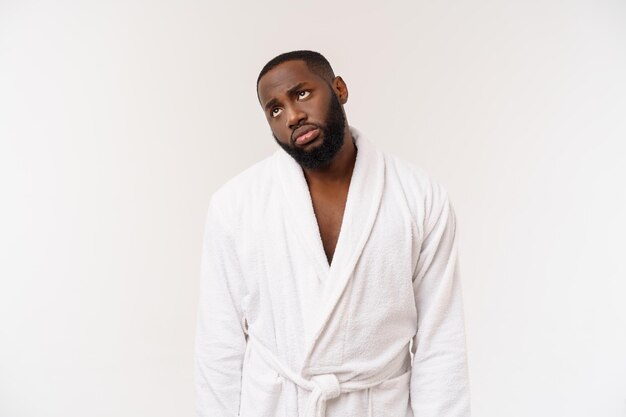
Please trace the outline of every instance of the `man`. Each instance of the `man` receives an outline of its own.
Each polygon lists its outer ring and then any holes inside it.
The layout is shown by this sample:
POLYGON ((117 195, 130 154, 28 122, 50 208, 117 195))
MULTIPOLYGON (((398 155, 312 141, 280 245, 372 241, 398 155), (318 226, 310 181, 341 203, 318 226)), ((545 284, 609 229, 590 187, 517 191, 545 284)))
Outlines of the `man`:
POLYGON ((470 412, 462 297, 457 265, 455 216, 446 191, 423 171, 377 149, 363 134, 347 124, 343 106, 348 100, 348 88, 323 56, 313 51, 295 51, 274 57, 262 70, 257 81, 257 95, 279 149, 228 182, 212 195, 205 227, 196 351, 197 412, 201 417, 468 417, 470 412))

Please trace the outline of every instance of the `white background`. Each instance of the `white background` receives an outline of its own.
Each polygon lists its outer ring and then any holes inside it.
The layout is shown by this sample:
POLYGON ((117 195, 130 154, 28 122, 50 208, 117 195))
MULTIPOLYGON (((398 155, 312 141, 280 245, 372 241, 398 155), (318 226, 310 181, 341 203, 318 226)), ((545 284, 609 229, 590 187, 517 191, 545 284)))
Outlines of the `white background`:
POLYGON ((380 147, 425 168, 449 190, 458 218, 474 417, 626 416, 626 161, 626 1, 567 0, 399 2, 311 2, 279 0, 264 2, 188 1, 0 1, 0 417, 139 417, 192 416, 194 405, 192 377, 194 327, 203 220, 211 193, 229 178, 277 149, 254 94, 256 77, 263 64, 277 54, 294 49, 313 49, 324 53, 350 88, 347 119, 380 147))

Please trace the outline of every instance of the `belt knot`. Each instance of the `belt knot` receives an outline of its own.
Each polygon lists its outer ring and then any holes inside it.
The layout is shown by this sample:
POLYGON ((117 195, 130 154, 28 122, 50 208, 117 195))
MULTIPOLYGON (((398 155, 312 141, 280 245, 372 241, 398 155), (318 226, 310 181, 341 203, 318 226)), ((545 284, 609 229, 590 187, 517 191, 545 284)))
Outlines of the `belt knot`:
POLYGON ((319 391, 319 395, 326 400, 332 399, 338 397, 341 393, 341 389, 340 384, 337 378, 334 374, 323 374, 314 376, 309 380, 315 385, 315 389, 319 391))

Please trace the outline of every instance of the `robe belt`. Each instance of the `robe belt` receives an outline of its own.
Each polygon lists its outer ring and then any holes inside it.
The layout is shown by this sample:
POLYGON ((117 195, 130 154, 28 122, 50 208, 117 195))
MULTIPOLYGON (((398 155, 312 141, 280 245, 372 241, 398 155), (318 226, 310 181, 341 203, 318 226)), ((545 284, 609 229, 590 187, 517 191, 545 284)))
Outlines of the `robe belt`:
MULTIPOLYGON (((386 366, 377 374, 373 375, 361 380, 353 380, 340 383, 335 374, 326 374, 314 375, 308 380, 289 368, 279 361, 277 357, 256 338, 251 335, 250 340, 254 340, 255 347, 264 361, 280 375, 285 378, 291 381, 300 387, 311 392, 308 403, 306 408, 305 417, 325 417, 326 413, 326 401, 337 397, 342 393, 351 392, 368 389, 380 384, 393 376, 404 366, 405 354, 399 354, 386 366)), ((371 415, 371 405, 369 412, 371 415)))

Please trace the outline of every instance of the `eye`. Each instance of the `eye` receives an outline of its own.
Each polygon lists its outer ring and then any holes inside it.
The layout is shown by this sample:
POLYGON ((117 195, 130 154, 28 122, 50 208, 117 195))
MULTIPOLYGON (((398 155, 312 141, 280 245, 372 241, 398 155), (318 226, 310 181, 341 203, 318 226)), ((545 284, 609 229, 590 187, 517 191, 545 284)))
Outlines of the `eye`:
POLYGON ((302 99, 306 98, 310 95, 310 91, 305 90, 301 90, 303 91, 298 92, 298 99, 302 99))
POLYGON ((273 107, 275 108, 271 109, 270 114, 271 117, 275 117, 279 115, 282 111, 282 109, 278 107, 273 107))

